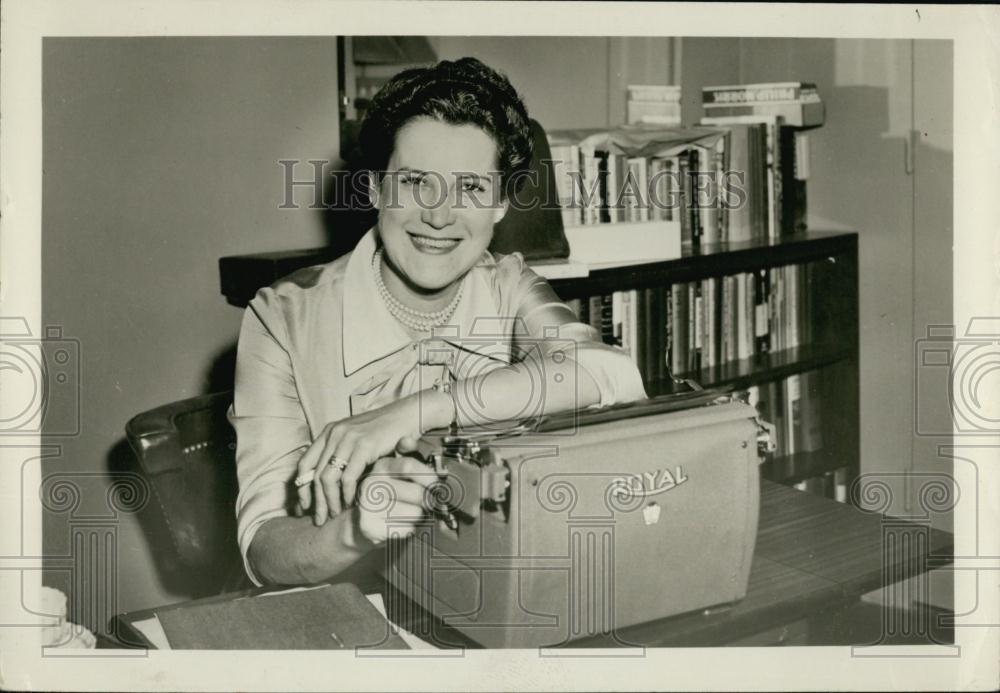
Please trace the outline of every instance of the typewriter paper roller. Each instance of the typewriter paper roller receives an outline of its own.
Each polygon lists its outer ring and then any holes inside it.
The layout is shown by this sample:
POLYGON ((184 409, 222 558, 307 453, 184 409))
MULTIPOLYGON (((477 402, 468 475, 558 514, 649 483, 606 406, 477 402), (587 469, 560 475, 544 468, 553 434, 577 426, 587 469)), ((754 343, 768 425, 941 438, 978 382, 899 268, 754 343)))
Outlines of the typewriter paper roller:
POLYGON ((742 599, 746 593, 760 510, 756 412, 746 404, 731 402, 630 418, 628 409, 617 420, 491 441, 487 446, 493 464, 489 482, 484 469, 481 488, 466 488, 479 512, 457 515, 457 528, 440 519, 428 523, 392 557, 388 576, 398 589, 450 626, 486 647, 551 647, 582 637, 601 635, 616 639, 619 628, 742 599), (478 495, 496 487, 497 464, 509 482, 503 502, 479 502, 478 495))

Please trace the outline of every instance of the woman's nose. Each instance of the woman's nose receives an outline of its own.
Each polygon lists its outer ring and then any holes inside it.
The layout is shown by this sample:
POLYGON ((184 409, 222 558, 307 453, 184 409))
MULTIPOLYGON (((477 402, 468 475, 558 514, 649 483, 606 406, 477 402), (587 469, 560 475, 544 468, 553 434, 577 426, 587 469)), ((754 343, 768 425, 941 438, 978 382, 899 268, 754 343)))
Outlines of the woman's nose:
POLYGON ((428 225, 439 229, 455 223, 454 202, 453 195, 449 190, 449 193, 434 201, 434 204, 423 209, 422 214, 422 221, 428 225))

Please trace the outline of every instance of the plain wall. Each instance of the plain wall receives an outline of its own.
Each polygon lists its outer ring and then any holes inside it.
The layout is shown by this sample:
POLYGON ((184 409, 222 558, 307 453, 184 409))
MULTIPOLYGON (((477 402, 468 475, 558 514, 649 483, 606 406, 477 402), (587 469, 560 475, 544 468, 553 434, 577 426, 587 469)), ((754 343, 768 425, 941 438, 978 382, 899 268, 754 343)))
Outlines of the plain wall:
MULTIPOLYGON (((172 602, 186 594, 187 584, 162 584, 143 527, 156 519, 149 508, 136 514, 111 512, 104 500, 109 471, 127 469, 131 459, 123 440, 124 423, 136 414, 164 403, 231 386, 233 353, 242 311, 227 304, 219 291, 218 258, 230 254, 324 245, 328 235, 319 211, 279 209, 285 191, 280 159, 334 159, 339 150, 335 38, 49 38, 43 47, 43 320, 62 327, 64 337, 79 340, 81 381, 80 436, 50 440, 62 447, 44 471, 67 476, 82 489, 83 503, 77 512, 47 513, 43 524, 46 556, 66 555, 70 525, 81 523, 84 512, 116 515, 113 548, 116 563, 113 612, 172 602)), ((52 579, 66 590, 59 573, 52 579)))
POLYGON ((467 56, 475 57, 506 74, 525 101, 529 114, 549 130, 577 128, 600 128, 624 123, 628 84, 672 84, 674 39, 658 37, 488 37, 447 36, 429 38, 439 58, 452 60, 467 56))

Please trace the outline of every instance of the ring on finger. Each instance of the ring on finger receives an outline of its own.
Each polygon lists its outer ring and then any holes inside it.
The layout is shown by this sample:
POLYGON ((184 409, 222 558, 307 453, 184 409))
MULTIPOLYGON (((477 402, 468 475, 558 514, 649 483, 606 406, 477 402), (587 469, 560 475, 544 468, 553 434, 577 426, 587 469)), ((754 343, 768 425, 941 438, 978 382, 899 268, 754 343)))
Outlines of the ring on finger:
POLYGON ((337 470, 342 472, 348 467, 348 462, 334 455, 329 461, 329 465, 333 467, 337 470))

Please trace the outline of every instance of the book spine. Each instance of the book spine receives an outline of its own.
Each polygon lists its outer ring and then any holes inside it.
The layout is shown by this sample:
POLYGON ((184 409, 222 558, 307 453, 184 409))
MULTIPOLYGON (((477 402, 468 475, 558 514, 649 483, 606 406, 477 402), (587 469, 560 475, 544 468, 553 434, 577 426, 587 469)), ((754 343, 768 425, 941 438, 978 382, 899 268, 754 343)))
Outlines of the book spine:
POLYGON ((662 381, 670 377, 673 366, 673 332, 674 286, 665 286, 659 297, 661 309, 661 323, 663 327, 662 335, 663 339, 658 351, 660 355, 658 371, 658 379, 662 381))
POLYGON ((688 286, 685 282, 672 285, 671 292, 672 309, 671 356, 671 375, 679 376, 688 370, 688 286))
POLYGON ((721 104, 741 104, 751 102, 765 103, 779 101, 793 101, 804 97, 808 98, 818 93, 814 84, 808 83, 772 83, 756 85, 742 85, 727 87, 703 87, 702 92, 702 105, 721 104))
POLYGON ((623 309, 623 291, 616 291, 612 293, 612 331, 615 344, 621 346, 624 344, 623 337, 623 326, 624 322, 623 309))
POLYGON ((635 362, 634 343, 632 340, 633 317, 632 308, 632 290, 626 290, 621 292, 622 327, 621 334, 622 335, 621 344, 622 349, 627 353, 634 363, 635 362))
POLYGON ((737 311, 735 310, 736 302, 734 297, 735 289, 735 276, 730 275, 722 278, 723 285, 722 304, 722 362, 731 362, 736 360, 735 320, 737 311))
POLYGON ((658 356, 658 338, 661 333, 657 299, 658 289, 654 288, 642 289, 643 297, 642 301, 643 313, 640 325, 640 338, 643 347, 641 353, 648 382, 655 380, 658 376, 657 372, 658 356))
POLYGON ((770 315, 768 296, 768 271, 763 269, 754 273, 754 353, 759 354, 768 353, 770 345, 769 319, 770 315))
POLYGON ((648 160, 648 169, 649 179, 647 188, 648 208, 648 217, 652 220, 668 220, 669 203, 667 159, 654 157, 648 160))
POLYGON ((612 197, 610 183, 610 177, 611 173, 610 168, 613 165, 607 152, 597 151, 595 154, 598 164, 598 176, 600 197, 598 223, 610 223, 612 220, 612 197))
POLYGON ((688 310, 689 314, 688 329, 689 358, 687 371, 696 374, 700 371, 701 363, 701 343, 702 313, 701 282, 696 281, 689 283, 689 293, 688 310))
POLYGON ((689 211, 692 245, 696 247, 700 247, 704 231, 702 221, 702 211, 698 202, 697 183, 696 176, 701 167, 699 150, 695 148, 688 149, 689 165, 689 192, 690 190, 689 203, 690 207, 689 211))
POLYGON ((690 209, 691 191, 691 182, 689 172, 689 158, 684 154, 678 158, 679 206, 677 211, 680 221, 682 246, 692 246, 694 242, 691 223, 690 209))
POLYGON ((748 305, 747 296, 748 296, 747 273, 741 273, 736 276, 736 311, 737 319, 735 327, 736 335, 735 340, 737 345, 736 350, 736 358, 740 360, 750 357, 750 344, 752 340, 752 330, 748 330, 747 324, 748 320, 752 325, 752 314, 753 308, 752 303, 748 305))
POLYGON ((581 151, 581 183, 582 187, 581 196, 581 219, 583 224, 595 224, 600 222, 601 192, 600 177, 600 160, 595 152, 587 152, 581 151))
POLYGON ((590 324, 590 299, 588 298, 578 300, 579 307, 578 318, 581 323, 588 325, 590 324))

